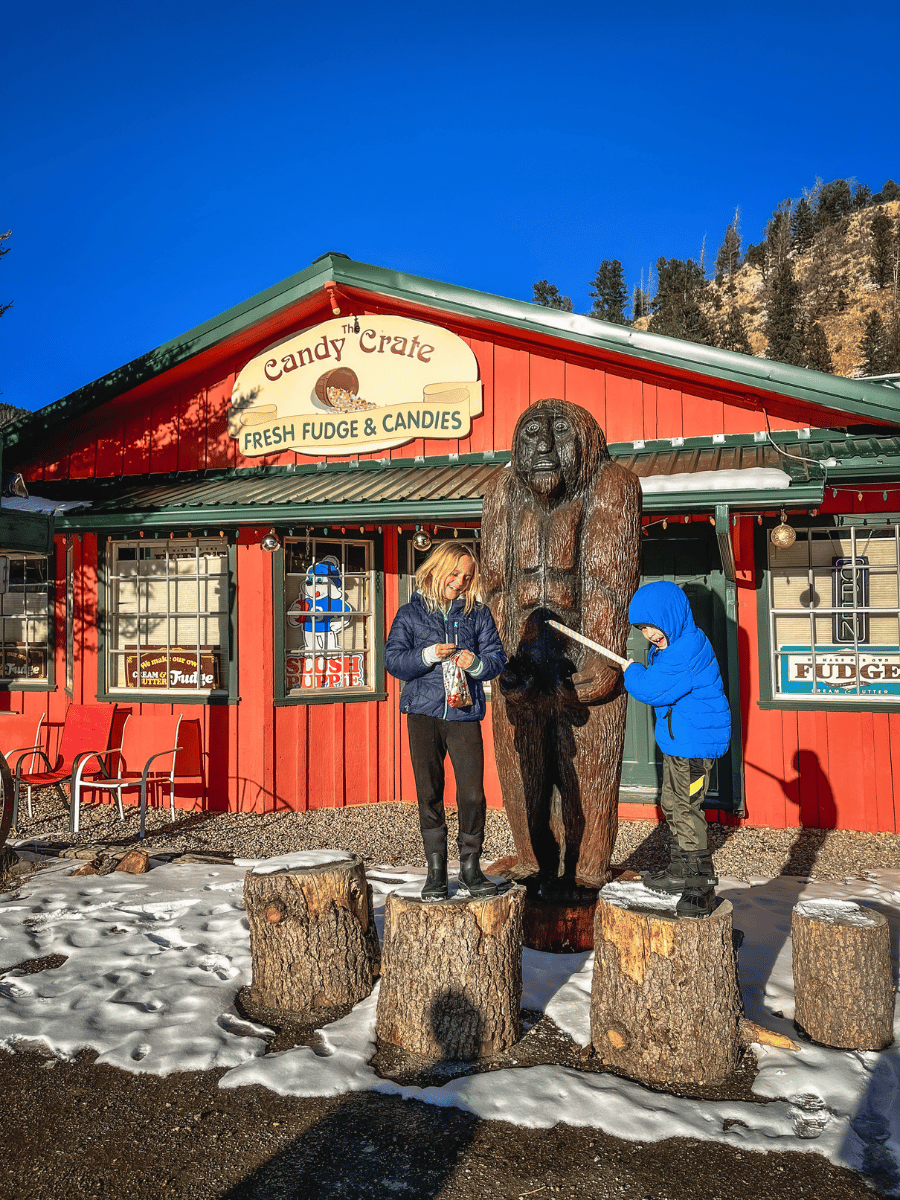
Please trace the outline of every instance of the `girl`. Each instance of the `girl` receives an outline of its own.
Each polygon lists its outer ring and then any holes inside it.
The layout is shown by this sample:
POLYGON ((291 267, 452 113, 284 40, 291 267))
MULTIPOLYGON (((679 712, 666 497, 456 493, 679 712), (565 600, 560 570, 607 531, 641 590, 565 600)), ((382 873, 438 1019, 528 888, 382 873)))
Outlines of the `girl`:
POLYGON ((479 586, 479 568, 470 547, 454 542, 440 545, 422 563, 415 575, 416 590, 410 601, 398 610, 385 646, 385 669, 404 682, 399 709, 408 715, 408 733, 428 875, 421 895, 424 901, 447 899, 447 828, 444 810, 444 762, 448 751, 456 778, 459 825, 460 891, 479 897, 494 894, 497 889, 480 870, 486 807, 483 785, 483 748, 480 724, 486 708, 482 682, 496 677, 507 661, 490 610, 476 599, 479 586), (466 674, 472 704, 465 707, 450 706, 444 684, 443 662, 452 657, 466 674))

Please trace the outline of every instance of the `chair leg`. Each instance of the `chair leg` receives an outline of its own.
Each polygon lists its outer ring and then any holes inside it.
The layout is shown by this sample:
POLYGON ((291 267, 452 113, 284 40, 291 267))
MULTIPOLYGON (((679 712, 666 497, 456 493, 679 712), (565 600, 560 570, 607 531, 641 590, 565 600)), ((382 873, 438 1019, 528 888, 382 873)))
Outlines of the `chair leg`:
POLYGON ((32 817, 32 789, 30 785, 27 785, 26 790, 27 811, 29 819, 32 817))
POLYGON ((174 789, 174 783, 170 783, 170 819, 173 823, 175 819, 174 789))
POLYGON ((20 784, 19 780, 15 780, 14 784, 13 799, 13 816, 11 829, 17 827, 18 821, 19 794, 20 784))
POLYGON ((143 840, 145 833, 145 823, 147 799, 147 792, 148 784, 146 779, 143 779, 141 784, 140 807, 139 832, 139 839, 143 840))
POLYGON ((124 820, 124 811, 122 797, 122 788, 117 788, 115 789, 119 815, 120 819, 124 820))
POLYGON ((69 830, 73 833, 78 833, 80 826, 80 789, 73 780, 70 786, 71 797, 69 806, 70 810, 69 815, 69 830))

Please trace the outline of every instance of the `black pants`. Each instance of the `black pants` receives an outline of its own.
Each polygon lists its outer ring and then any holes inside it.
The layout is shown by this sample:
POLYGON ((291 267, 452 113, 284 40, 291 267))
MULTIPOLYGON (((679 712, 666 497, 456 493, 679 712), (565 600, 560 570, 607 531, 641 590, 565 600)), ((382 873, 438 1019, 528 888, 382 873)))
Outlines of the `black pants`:
POLYGON ((459 826, 458 845, 460 857, 481 853, 484 835, 486 801, 483 786, 484 755, 480 721, 450 721, 418 714, 409 714, 408 719, 409 744, 416 786, 421 830, 426 855, 447 850, 447 828, 444 809, 445 759, 448 751, 456 779, 459 826))

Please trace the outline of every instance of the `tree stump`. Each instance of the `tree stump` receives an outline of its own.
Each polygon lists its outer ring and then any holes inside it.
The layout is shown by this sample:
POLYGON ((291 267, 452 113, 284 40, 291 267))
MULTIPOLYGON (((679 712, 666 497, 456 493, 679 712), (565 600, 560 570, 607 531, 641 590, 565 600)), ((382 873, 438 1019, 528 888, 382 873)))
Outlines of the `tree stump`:
POLYGON ((377 1008, 376 1034, 380 1040, 426 1059, 449 1061, 469 1061, 502 1053, 518 1040, 520 1033, 522 919, 525 891, 519 884, 496 896, 481 899, 455 898, 439 903, 421 902, 419 884, 406 886, 388 895, 386 904, 382 978, 377 1008))
POLYGON ((373 916, 372 894, 360 858, 337 851, 299 853, 263 862, 245 875, 244 899, 250 930, 252 966, 251 1002, 263 1008, 290 1011, 306 1011, 354 1004, 369 994, 379 973, 379 944, 373 916))
POLYGON ((603 1062, 631 1077, 646 1082, 710 1084, 725 1080, 737 1067, 744 1052, 740 1025, 744 1010, 738 980, 731 903, 721 900, 710 917, 678 920, 674 910, 678 897, 652 893, 638 884, 610 884, 600 892, 595 919, 595 964, 592 984, 591 1021, 592 1046, 603 1062))
POLYGON ((840 900, 801 901, 794 907, 792 917, 792 958, 795 998, 795 1025, 817 1042, 841 1049, 880 1050, 893 1041, 894 987, 890 951, 890 933, 886 917, 871 908, 840 900))

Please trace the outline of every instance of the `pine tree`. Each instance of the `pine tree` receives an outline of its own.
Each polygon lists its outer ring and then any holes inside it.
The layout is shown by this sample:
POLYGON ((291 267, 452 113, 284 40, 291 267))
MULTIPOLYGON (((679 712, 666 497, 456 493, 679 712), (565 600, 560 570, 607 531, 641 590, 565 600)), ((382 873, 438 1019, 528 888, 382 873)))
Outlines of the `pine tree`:
POLYGON ((892 280, 892 257, 894 234, 890 218, 884 207, 878 207, 873 215, 870 226, 871 249, 870 254, 870 279, 880 288, 887 287, 892 280))
POLYGON ((738 269, 741 259, 740 210, 736 208, 733 222, 726 228, 723 243, 717 254, 716 261, 716 283, 721 283, 724 276, 728 275, 733 290, 733 277, 738 269))
POLYGON ((729 312, 721 334, 720 345, 724 349, 746 354, 752 354, 752 348, 743 318, 737 308, 732 307, 729 312))
POLYGON ((561 295, 558 288, 545 279, 533 284, 533 303, 546 307, 566 312, 573 312, 572 300, 568 297, 561 295))
POLYGON ((886 345, 887 373, 900 372, 900 310, 895 308, 894 314, 887 331, 886 345))
POLYGON ((815 221, 817 229, 821 229, 836 223, 853 211, 853 200, 849 182, 844 179, 837 179, 818 188, 816 196, 815 221))
POLYGON ((789 199, 781 202, 766 225, 766 260, 763 270, 763 278, 767 281, 769 274, 776 272, 791 251, 791 237, 790 220, 792 212, 793 202, 789 199))
POLYGON ((870 206, 873 202, 873 195, 871 189, 865 184, 858 184, 854 190, 853 195, 853 205, 856 210, 861 210, 870 206))
POLYGON ((771 288, 764 328, 768 341, 765 357, 794 365, 802 365, 804 354, 804 336, 803 322, 799 312, 800 287, 795 279, 791 262, 786 257, 776 269, 771 288))
POLYGON ((589 293, 593 298, 592 308, 587 315, 593 318, 623 325, 628 323, 625 313, 628 297, 624 271, 621 263, 618 259, 602 261, 590 285, 589 293))
POLYGON ((657 290, 652 302, 652 315, 648 327, 651 332, 677 337, 709 345, 715 344, 714 329, 699 304, 707 285, 703 271, 699 263, 692 259, 682 260, 660 257, 657 263, 657 290))
POLYGON ((809 248, 813 243, 815 231, 815 223, 812 209, 807 199, 803 197, 798 202, 791 215, 790 221, 791 241, 794 248, 801 252, 809 248))
POLYGON ((833 362, 826 335, 818 321, 812 323, 806 333, 805 346, 805 360, 804 365, 812 369, 833 374, 833 362))
POLYGON ((864 329, 864 334, 859 347, 859 352, 862 360, 861 367, 864 376, 888 374, 890 357, 887 335, 882 318, 878 310, 873 310, 867 316, 864 329))

